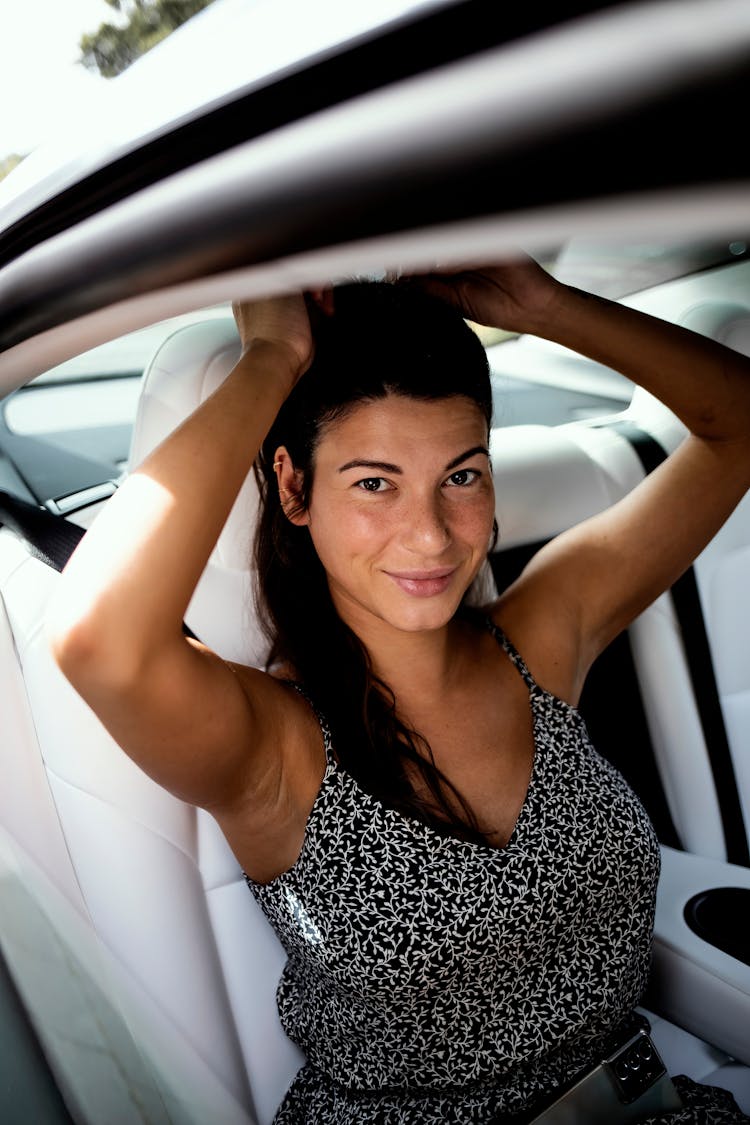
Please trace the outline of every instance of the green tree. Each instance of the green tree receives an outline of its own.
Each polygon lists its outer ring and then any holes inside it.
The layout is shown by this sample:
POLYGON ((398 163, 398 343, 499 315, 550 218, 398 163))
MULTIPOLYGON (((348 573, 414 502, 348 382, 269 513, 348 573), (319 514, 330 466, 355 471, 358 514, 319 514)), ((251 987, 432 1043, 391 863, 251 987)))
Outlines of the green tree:
POLYGON ((157 43, 198 12, 210 4, 213 0, 106 0, 107 4, 123 17, 119 22, 103 22, 98 30, 81 38, 80 45, 82 64, 108 78, 119 74, 157 43))
POLYGON ((11 172, 24 158, 24 156, 16 153, 14 153, 0 159, 0 181, 11 172))

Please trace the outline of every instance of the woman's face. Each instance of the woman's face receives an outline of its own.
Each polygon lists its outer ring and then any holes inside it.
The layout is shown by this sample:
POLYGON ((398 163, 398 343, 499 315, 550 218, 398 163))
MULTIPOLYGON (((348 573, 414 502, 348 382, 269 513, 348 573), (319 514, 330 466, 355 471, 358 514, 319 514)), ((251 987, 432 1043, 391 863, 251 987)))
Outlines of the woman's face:
POLYGON ((494 488, 488 459, 486 423, 478 406, 464 396, 427 402, 402 396, 392 396, 359 405, 325 430, 316 450, 310 505, 300 522, 306 522, 317 552, 326 571, 334 604, 343 620, 362 635, 376 620, 395 629, 412 632, 442 628, 452 617, 486 556, 494 520, 494 488))

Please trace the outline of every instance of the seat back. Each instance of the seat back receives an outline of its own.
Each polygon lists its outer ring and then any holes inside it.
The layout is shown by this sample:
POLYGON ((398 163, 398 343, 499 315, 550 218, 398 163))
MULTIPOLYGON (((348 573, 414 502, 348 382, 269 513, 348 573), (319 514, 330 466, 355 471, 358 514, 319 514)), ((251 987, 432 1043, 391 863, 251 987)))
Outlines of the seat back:
MULTIPOLYGON (((285 1036, 278 1020, 274 993, 286 956, 248 889, 238 864, 212 817, 201 810, 190 809, 197 842, 197 867, 226 987, 223 994, 228 1003, 260 1125, 269 1121, 303 1058, 285 1036)), ((131 471, 171 431, 219 386, 239 357, 239 337, 232 317, 213 319, 180 328, 162 344, 146 369, 131 445, 131 471)), ((258 497, 252 472, 242 486, 188 608, 185 621, 195 634, 225 659, 263 666, 266 646, 255 618, 250 560, 258 497)))
MULTIPOLYGON (((723 818, 733 813, 722 807, 717 796, 709 753, 685 659, 684 643, 671 601, 667 595, 631 629, 646 712, 680 835, 687 850, 708 858, 727 859, 723 818)), ((694 568, 731 758, 731 783, 736 785, 743 824, 734 826, 747 840, 750 833, 750 764, 746 750, 750 740, 750 660, 746 643, 750 624, 750 495, 746 497, 695 562, 694 568)), ((686 303, 685 311, 676 318, 685 326, 750 356, 750 308, 731 298, 686 303)), ((671 452, 681 441, 686 430, 660 402, 638 389, 627 414, 671 452)))
MULTIPOLYGON (((132 438, 129 462, 131 469, 136 467, 152 449, 219 386, 239 356, 239 340, 233 318, 219 317, 177 329, 157 350, 145 372, 132 438)), ((250 565, 253 532, 257 509, 257 490, 251 473, 243 485, 196 590, 185 619, 197 636, 225 658, 251 665, 263 665, 266 648, 253 611, 252 571, 250 565)))
MULTIPOLYGON (((522 426, 494 431, 492 446, 500 537, 491 562, 499 590, 513 582, 538 547, 559 533, 607 508, 633 488, 643 477, 643 469, 629 442, 615 429, 602 422, 589 425, 577 423, 558 427, 522 426)), ((628 634, 622 634, 597 661, 591 671, 580 705, 595 744, 624 774, 643 801, 663 842, 679 846, 679 838, 665 789, 665 781, 653 755, 649 731, 642 705, 628 634)))
POLYGON ((0 531, 0 651, 3 719, 0 854, 4 955, 37 1028, 56 1075, 80 1121, 142 1121, 137 1105, 148 1103, 152 1120, 196 1125, 209 1119, 247 1125, 254 1119, 237 1032, 228 1014, 227 987, 215 941, 200 866, 202 843, 192 810, 156 787, 120 750, 54 665, 43 635, 45 611, 58 577, 8 531, 0 531))

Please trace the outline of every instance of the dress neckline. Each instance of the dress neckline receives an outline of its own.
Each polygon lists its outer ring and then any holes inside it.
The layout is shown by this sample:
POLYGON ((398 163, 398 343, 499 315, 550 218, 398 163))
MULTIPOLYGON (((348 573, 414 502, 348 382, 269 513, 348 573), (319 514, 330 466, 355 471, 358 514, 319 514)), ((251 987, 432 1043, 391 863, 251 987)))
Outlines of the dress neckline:
POLYGON ((445 831, 398 810, 367 790, 338 760, 335 753, 333 736, 325 717, 318 708, 303 684, 292 679, 284 680, 308 702, 319 724, 325 748, 326 766, 320 785, 306 822, 302 845, 298 857, 291 866, 268 882, 257 883, 245 874, 246 879, 254 888, 267 889, 293 876, 303 859, 308 848, 310 831, 318 817, 331 778, 338 774, 356 787, 365 800, 370 801, 403 823, 412 825, 415 831, 431 835, 438 840, 464 848, 475 849, 488 854, 502 856, 517 846, 535 793, 544 753, 544 740, 537 736, 538 715, 534 703, 546 699, 580 718, 580 712, 573 706, 539 685, 529 670, 523 658, 503 629, 486 615, 482 620, 485 628, 496 640, 518 672, 528 688, 532 720, 533 755, 528 784, 515 823, 506 843, 501 846, 463 839, 449 831, 445 831))

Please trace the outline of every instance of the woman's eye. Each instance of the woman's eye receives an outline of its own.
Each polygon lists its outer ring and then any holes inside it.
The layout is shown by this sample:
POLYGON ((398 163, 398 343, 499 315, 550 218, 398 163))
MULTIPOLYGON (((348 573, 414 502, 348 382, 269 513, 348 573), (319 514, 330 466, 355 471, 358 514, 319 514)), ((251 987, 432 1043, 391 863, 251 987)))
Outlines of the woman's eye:
POLYGON ((450 476, 446 482, 450 486, 454 486, 458 487, 465 486, 472 483, 480 475, 478 471, 473 469, 463 469, 457 471, 450 476))
POLYGON ((390 487, 384 478, 376 477, 362 479, 356 483, 356 487, 369 492, 380 492, 385 491, 390 487))

